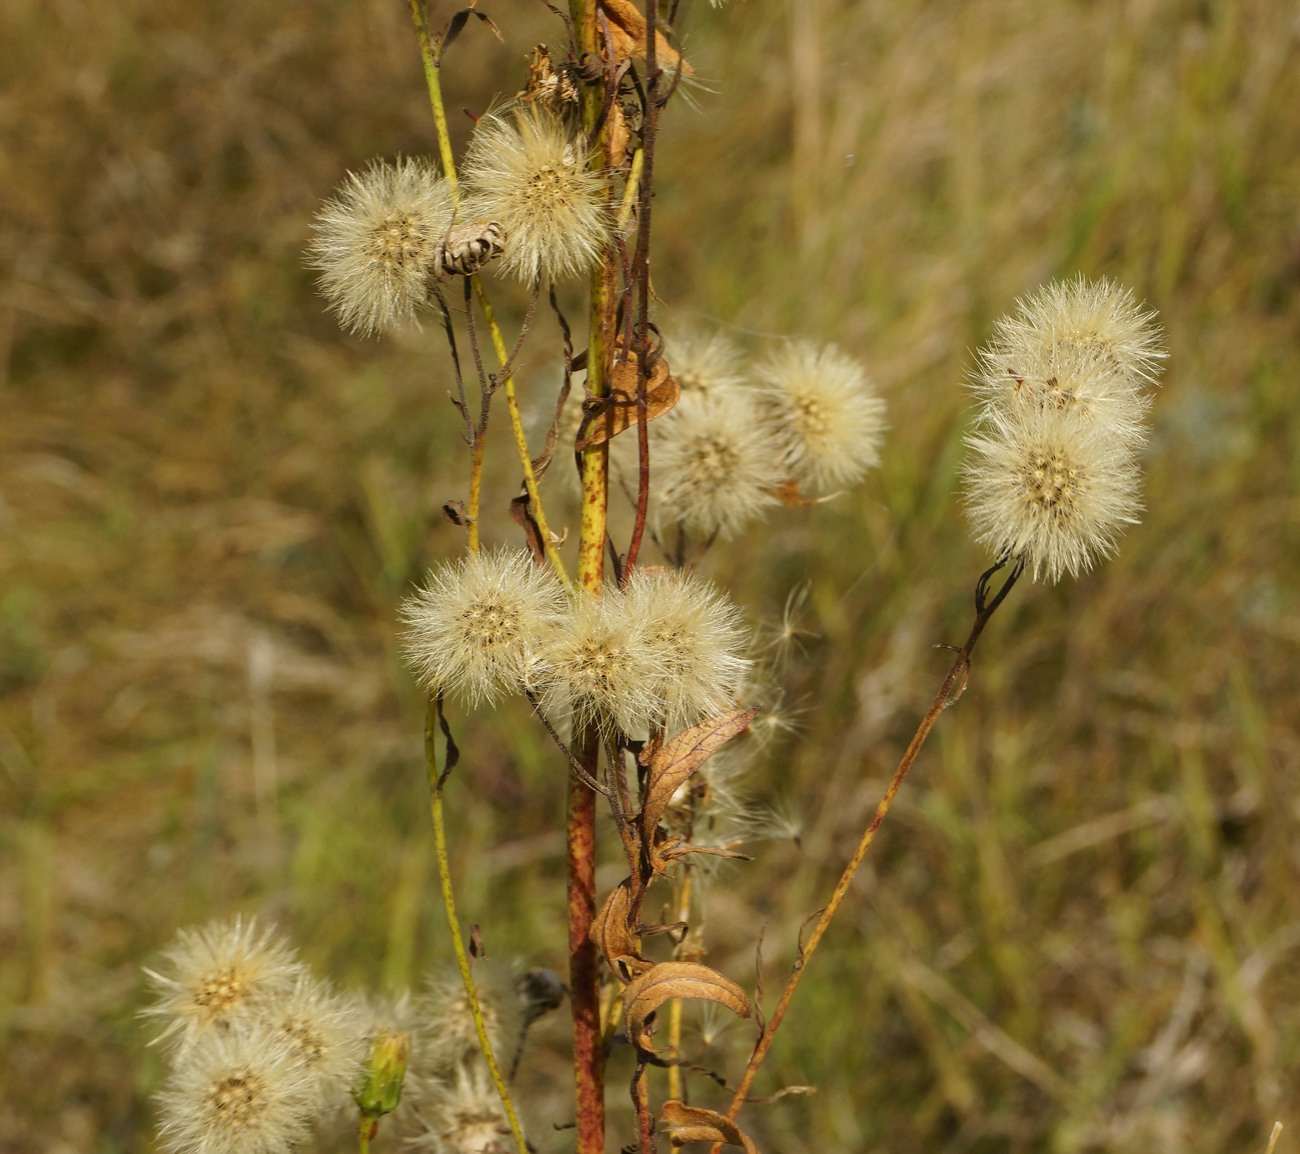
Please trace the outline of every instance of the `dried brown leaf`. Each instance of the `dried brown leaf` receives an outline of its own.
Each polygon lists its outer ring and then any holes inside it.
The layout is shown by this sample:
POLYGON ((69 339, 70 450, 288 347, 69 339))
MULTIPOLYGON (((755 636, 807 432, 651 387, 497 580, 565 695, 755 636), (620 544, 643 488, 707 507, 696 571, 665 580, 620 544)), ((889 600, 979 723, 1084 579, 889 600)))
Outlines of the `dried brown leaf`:
POLYGON ((627 973, 638 975, 648 972, 655 964, 640 954, 638 941, 628 925, 632 905, 631 878, 625 880, 611 892, 593 922, 589 932, 590 939, 594 942, 615 974, 622 978, 627 973))
POLYGON ((691 1142, 710 1141, 741 1147, 748 1154, 759 1154, 756 1145, 733 1121, 722 1114, 702 1108, 687 1106, 678 1100, 664 1101, 657 1125, 668 1132, 672 1145, 676 1148, 691 1142))
MULTIPOLYGON (((631 0, 600 0, 600 7, 609 21, 612 46, 616 60, 622 60, 632 57, 641 58, 645 57, 646 27, 644 15, 631 0)), ((686 76, 694 76, 694 69, 672 48, 661 32, 656 32, 656 58, 658 66, 669 72, 680 70, 686 76)))
MULTIPOLYGON (((676 791, 704 762, 733 737, 747 729, 760 710, 756 707, 745 709, 732 709, 680 732, 659 748, 646 748, 641 761, 649 770, 645 803, 642 815, 642 830, 652 833, 676 791)), ((653 837, 646 837, 647 845, 653 842, 653 837)))
POLYGON ((751 1012, 747 996, 740 987, 709 967, 697 963, 671 962, 656 965, 630 983, 624 991, 628 1037, 642 1050, 656 1052, 647 1030, 647 1020, 664 1001, 680 998, 713 1000, 744 1018, 748 1018, 751 1012))
MULTIPOLYGON (((598 402, 602 407, 592 418, 584 436, 576 442, 575 451, 580 451, 608 440, 637 424, 637 359, 634 351, 627 359, 616 362, 611 371, 609 394, 598 402)), ((653 362, 646 385, 646 420, 651 420, 667 412, 675 406, 680 396, 680 388, 670 373, 667 362, 662 356, 653 362)))

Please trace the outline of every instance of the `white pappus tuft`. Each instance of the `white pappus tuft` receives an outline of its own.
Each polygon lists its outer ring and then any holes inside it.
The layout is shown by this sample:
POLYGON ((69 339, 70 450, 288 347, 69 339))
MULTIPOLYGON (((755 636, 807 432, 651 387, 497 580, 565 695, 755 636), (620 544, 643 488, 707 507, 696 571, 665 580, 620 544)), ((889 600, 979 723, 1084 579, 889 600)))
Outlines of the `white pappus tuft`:
POLYGON ((499 223, 505 234, 505 253, 500 262, 502 270, 531 285, 539 276, 545 282, 577 276, 592 267, 612 235, 612 218, 607 207, 608 192, 600 177, 588 169, 583 141, 558 114, 531 102, 506 108, 482 117, 475 128, 461 173, 466 192, 465 213, 499 223))
POLYGON ((319 288, 344 328, 367 336, 412 320, 427 298, 430 278, 440 273, 443 244, 454 219, 453 201, 447 185, 427 161, 405 157, 394 165, 375 161, 362 173, 351 173, 334 198, 326 202, 314 221, 315 236, 308 251, 312 266, 320 271, 319 288))
POLYGON ((759 402, 768 424, 781 445, 784 465, 798 483, 823 492, 859 481, 869 469, 879 463, 878 451, 885 429, 885 403, 875 392, 862 366, 833 345, 819 346, 806 341, 792 341, 775 351, 757 367, 759 402))
POLYGON ((473 554, 430 573, 424 587, 404 601, 399 614, 407 628, 403 641, 406 655, 422 685, 431 692, 453 692, 472 705, 495 702, 503 693, 520 692, 533 687, 538 674, 538 661, 564 614, 566 599, 563 588, 549 569, 536 565, 525 551, 502 550, 473 554))

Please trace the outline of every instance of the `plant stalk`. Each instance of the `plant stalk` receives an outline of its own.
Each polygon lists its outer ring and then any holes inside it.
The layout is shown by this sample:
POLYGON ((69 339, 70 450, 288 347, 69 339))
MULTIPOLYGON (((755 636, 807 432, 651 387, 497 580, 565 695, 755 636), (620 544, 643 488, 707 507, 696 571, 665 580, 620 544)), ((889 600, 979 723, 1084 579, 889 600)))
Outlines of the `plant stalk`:
MULTIPOLYGON (((1023 559, 1017 559, 1005 582, 990 602, 985 599, 988 579, 1008 562, 1005 558, 981 576, 976 593, 976 618, 970 633, 909 744, 851 859, 842 874, 829 901, 822 911, 807 943, 800 943, 799 951, 776 1008, 756 1045, 726 1114, 734 1120, 743 1104, 809 962, 846 894, 912 764, 941 713, 956 701, 964 690, 972 652, 988 621, 1010 591, 1023 570, 1023 559)), ((712 1154, 720 1154, 722 1142, 712 1146, 712 1154)))

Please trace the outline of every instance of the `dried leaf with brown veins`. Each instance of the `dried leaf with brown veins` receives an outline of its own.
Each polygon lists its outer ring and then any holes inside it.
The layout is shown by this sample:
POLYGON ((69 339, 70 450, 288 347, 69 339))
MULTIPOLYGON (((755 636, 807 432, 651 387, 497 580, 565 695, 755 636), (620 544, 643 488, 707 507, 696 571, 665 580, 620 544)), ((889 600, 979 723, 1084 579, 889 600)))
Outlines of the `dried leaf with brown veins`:
MULTIPOLYGON (((599 0, 600 9, 609 21, 612 46, 616 60, 631 58, 645 58, 646 26, 644 15, 631 0, 599 0)), ((656 58, 658 66, 670 74, 680 70, 684 76, 694 76, 694 69, 671 46, 661 32, 656 31, 656 58)))
POLYGON ((717 1142, 740 1147, 748 1154, 759 1154, 754 1142, 730 1119, 720 1113, 702 1108, 687 1106, 676 1099, 664 1101, 658 1121, 658 1126, 667 1131, 674 1149, 688 1143, 704 1141, 717 1142))
POLYGON ((647 835, 646 844, 653 844, 653 832, 677 789, 710 757, 733 737, 747 729, 760 711, 758 706, 746 709, 732 709, 680 732, 661 746, 647 746, 639 759, 649 770, 642 819, 642 829, 647 835))
POLYGON ((655 964, 640 954, 638 940, 628 925, 632 903, 631 878, 625 880, 611 892, 593 922, 589 932, 590 939, 598 946, 611 970, 625 982, 650 970, 655 964))
MULTIPOLYGON (((627 359, 616 362, 611 370, 609 395, 593 400, 590 404, 599 406, 590 419, 585 435, 576 441, 575 451, 579 452, 608 440, 637 424, 637 357, 634 351, 627 359)), ((674 408, 680 396, 680 388, 670 373, 667 362, 661 355, 652 364, 646 386, 647 422, 674 408)))
POLYGON ((666 1001, 679 998, 711 1000, 725 1006, 743 1018, 751 1017, 751 1010, 747 996, 740 987, 709 967, 697 963, 671 962, 657 965, 630 983, 623 992, 626 1009, 627 1036, 642 1051, 659 1052, 652 1046, 646 1020, 666 1001))

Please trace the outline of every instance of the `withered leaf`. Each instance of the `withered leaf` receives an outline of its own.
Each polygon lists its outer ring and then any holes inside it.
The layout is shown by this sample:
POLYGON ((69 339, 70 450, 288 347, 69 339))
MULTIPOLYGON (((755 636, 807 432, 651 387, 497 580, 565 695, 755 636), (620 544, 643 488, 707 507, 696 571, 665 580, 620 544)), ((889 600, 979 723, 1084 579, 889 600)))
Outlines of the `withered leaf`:
POLYGON ((671 1099, 663 1103, 658 1122, 659 1126, 668 1132, 672 1145, 676 1148, 691 1142, 710 1141, 741 1147, 748 1154, 759 1154, 756 1145, 733 1121, 722 1114, 702 1108, 687 1106, 679 1101, 671 1099))
POLYGON ((615 974, 622 978, 626 972, 639 975, 649 971, 655 964, 640 954, 636 938, 627 925, 632 905, 631 878, 625 880, 611 892, 593 922, 588 935, 596 945, 615 974))
MULTIPOLYGON (((644 15, 631 0, 599 0, 599 6, 609 21, 613 49, 616 60, 622 60, 631 57, 645 57, 646 27, 644 15)), ((694 76, 694 70, 671 46, 663 35, 656 31, 656 58, 658 66, 671 73, 680 69, 685 76, 694 76)))
POLYGON ((699 963, 669 962, 656 965, 630 983, 623 992, 628 1037, 643 1051, 658 1052, 652 1045, 647 1028, 647 1018, 666 1001, 679 998, 704 999, 719 1003, 744 1018, 750 1017, 751 1011, 747 997, 740 987, 712 969, 699 963))
POLYGON ((658 851, 656 856, 665 863, 687 855, 696 853, 732 859, 747 861, 754 860, 751 856, 728 848, 690 844, 675 840, 658 851))
MULTIPOLYGON (((574 450, 579 452, 610 439, 637 424, 637 359, 634 351, 628 359, 616 362, 611 371, 609 394, 595 402, 602 407, 592 418, 585 435, 576 442, 574 450)), ((646 385, 647 421, 664 414, 675 406, 680 396, 680 388, 670 373, 667 362, 661 355, 653 364, 646 385)))
POLYGON ((649 770, 645 803, 642 816, 642 830, 653 831, 679 786, 730 739, 746 729, 760 711, 756 706, 748 709, 732 709, 684 730, 656 749, 647 749, 641 759, 649 770))

